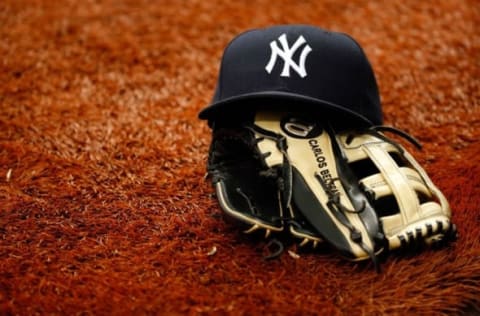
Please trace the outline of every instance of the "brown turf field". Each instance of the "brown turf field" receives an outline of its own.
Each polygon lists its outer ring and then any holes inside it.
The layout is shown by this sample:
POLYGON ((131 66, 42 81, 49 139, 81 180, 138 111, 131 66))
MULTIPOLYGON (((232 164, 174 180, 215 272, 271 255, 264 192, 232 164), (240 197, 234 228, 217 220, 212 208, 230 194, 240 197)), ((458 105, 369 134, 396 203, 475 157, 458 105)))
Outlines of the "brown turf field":
POLYGON ((1 0, 0 5, 0 315, 122 315, 135 314, 174 315, 221 314, 244 315, 404 315, 480 313, 480 3, 474 0, 406 1, 302 1, 39 1, 1 0), (232 37, 247 29, 286 23, 305 23, 351 34, 363 46, 375 70, 380 89, 386 123, 408 131, 422 142, 425 150, 412 152, 450 201, 460 237, 451 247, 436 251, 425 251, 415 256, 393 255, 383 264, 383 272, 377 275, 370 264, 352 264, 324 249, 315 252, 289 248, 300 256, 295 258, 285 253, 273 262, 262 259, 265 242, 243 237, 236 228, 224 222, 209 182, 203 179, 211 130, 196 116, 212 97, 222 50, 232 37))

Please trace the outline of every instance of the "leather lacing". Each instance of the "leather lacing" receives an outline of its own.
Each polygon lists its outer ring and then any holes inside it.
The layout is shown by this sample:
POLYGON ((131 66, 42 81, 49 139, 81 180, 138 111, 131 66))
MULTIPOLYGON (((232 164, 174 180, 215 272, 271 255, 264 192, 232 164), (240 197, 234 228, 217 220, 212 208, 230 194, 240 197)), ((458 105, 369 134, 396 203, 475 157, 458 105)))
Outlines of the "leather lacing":
MULTIPOLYGON (((254 128, 246 127, 254 132, 263 135, 255 140, 257 143, 267 138, 275 141, 277 147, 282 154, 283 158, 282 170, 283 172, 282 177, 280 177, 277 170, 273 168, 268 169, 265 173, 277 178, 279 181, 279 189, 283 192, 282 207, 285 209, 291 209, 291 200, 293 192, 292 179, 292 166, 287 152, 288 146, 285 136, 255 126, 254 128)), ((328 197, 327 206, 337 219, 341 223, 350 231, 350 239, 361 247, 369 256, 374 264, 376 270, 379 271, 379 262, 374 250, 369 248, 363 241, 362 235, 360 231, 350 223, 344 213, 361 213, 365 208, 365 200, 359 210, 350 210, 340 202, 340 193, 334 193, 320 176, 317 174, 315 175, 328 197)), ((293 224, 300 228, 302 226, 291 217, 281 219, 283 223, 293 224)), ((263 157, 267 157, 272 153, 266 152, 263 157)), ((338 178, 332 181, 338 181, 338 178)))
POLYGON ((408 141, 420 150, 422 149, 422 145, 420 143, 416 138, 404 131, 390 126, 380 125, 376 125, 378 126, 373 126, 365 130, 359 132, 353 133, 348 134, 345 141, 347 145, 350 145, 354 138, 363 134, 368 134, 381 139, 381 140, 390 144, 397 148, 399 152, 403 153, 404 151, 400 145, 394 141, 386 137, 382 132, 390 132, 399 136, 400 136, 408 141))
MULTIPOLYGON (((365 201, 362 201, 362 206, 357 210, 351 210, 341 203, 340 198, 340 194, 330 189, 325 181, 317 172, 315 176, 328 196, 327 206, 332 213, 340 222, 343 225, 350 231, 350 239, 366 252, 374 264, 375 270, 379 271, 379 261, 376 254, 374 250, 367 246, 363 241, 362 235, 360 231, 353 225, 351 223, 345 215, 345 213, 353 213, 358 214, 364 211, 366 206, 365 201)), ((341 181, 338 177, 331 180, 334 181, 341 181)))
MULTIPOLYGON (((246 132, 253 133, 252 127, 244 127, 234 132, 230 132, 224 134, 220 132, 218 136, 214 137, 215 139, 212 143, 210 150, 207 172, 205 178, 212 177, 212 182, 215 183, 224 179, 220 170, 225 169, 231 166, 242 164, 245 158, 237 155, 229 155, 229 159, 217 159, 222 155, 219 143, 226 141, 235 141, 240 143, 251 149, 248 154, 256 155, 263 160, 270 156, 271 152, 261 153, 253 149, 257 147, 257 144, 265 139, 265 137, 252 138, 242 133, 246 132)), ((265 249, 267 253, 263 258, 267 260, 273 259, 278 257, 283 253, 285 248, 282 242, 272 237, 266 244, 265 249)), ((286 186, 283 177, 280 177, 279 171, 273 167, 260 171, 260 176, 270 178, 277 181, 278 189, 283 190, 286 186)), ((257 217, 262 214, 259 213, 252 198, 245 193, 239 186, 234 191, 244 199, 251 214, 257 217)), ((289 216, 278 216, 269 218, 269 221, 275 224, 290 225, 297 227, 301 227, 301 225, 289 216)), ((284 140, 282 145, 278 144, 280 146, 286 146, 286 140, 284 140)))

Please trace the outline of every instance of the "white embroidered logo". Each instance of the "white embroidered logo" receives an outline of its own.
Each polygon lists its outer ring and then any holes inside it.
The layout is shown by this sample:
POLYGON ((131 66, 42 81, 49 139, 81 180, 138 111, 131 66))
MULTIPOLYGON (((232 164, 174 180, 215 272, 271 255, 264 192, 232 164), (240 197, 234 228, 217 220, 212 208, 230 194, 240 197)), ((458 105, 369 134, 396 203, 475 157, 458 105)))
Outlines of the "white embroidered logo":
POLYGON ((297 72, 299 76, 303 78, 307 76, 305 65, 306 59, 308 55, 312 50, 312 49, 308 44, 304 46, 302 51, 300 57, 299 63, 295 63, 292 59, 295 53, 306 41, 304 37, 301 34, 291 48, 289 47, 286 35, 285 33, 278 37, 282 49, 279 48, 276 40, 270 43, 271 53, 270 59, 268 63, 264 69, 270 74, 276 63, 278 55, 283 59, 284 62, 283 69, 280 76, 285 77, 290 77, 290 67, 297 72))

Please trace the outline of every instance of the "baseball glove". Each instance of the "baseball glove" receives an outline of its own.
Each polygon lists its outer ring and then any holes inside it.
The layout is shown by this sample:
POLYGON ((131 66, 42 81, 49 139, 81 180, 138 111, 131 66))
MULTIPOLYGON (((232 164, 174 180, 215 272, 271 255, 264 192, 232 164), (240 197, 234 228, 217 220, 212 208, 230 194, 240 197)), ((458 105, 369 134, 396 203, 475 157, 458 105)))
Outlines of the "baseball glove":
POLYGON ((319 117, 269 111, 259 111, 252 120, 234 125, 213 126, 213 134, 208 163, 208 169, 215 187, 218 200, 225 213, 244 225, 246 234, 261 230, 268 236, 273 232, 289 233, 301 240, 300 245, 310 244, 317 245, 322 239, 350 260, 372 259, 377 266, 377 257, 382 251, 447 241, 455 237, 457 228, 450 221, 450 209, 445 198, 416 161, 402 146, 385 136, 384 131, 393 131, 418 144, 411 136, 392 128, 381 127, 337 133, 319 117))

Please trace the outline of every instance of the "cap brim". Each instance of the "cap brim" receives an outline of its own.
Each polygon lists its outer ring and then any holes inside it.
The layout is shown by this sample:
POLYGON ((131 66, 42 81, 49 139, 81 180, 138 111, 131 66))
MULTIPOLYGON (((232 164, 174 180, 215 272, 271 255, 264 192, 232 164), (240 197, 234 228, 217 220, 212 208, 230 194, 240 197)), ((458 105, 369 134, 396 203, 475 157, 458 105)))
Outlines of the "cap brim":
POLYGON ((214 120, 218 117, 226 113, 231 114, 253 111, 259 108, 264 108, 286 110, 302 111, 324 115, 329 118, 341 119, 342 123, 351 123, 357 127, 370 126, 375 125, 369 119, 350 110, 342 106, 314 98, 302 95, 287 92, 275 91, 262 91, 264 92, 249 93, 225 99, 211 104, 199 113, 199 118, 205 120, 214 120), (242 106, 234 107, 233 103, 242 103, 242 106))

